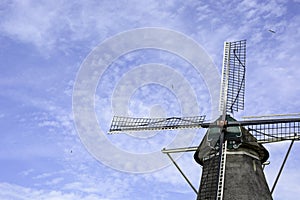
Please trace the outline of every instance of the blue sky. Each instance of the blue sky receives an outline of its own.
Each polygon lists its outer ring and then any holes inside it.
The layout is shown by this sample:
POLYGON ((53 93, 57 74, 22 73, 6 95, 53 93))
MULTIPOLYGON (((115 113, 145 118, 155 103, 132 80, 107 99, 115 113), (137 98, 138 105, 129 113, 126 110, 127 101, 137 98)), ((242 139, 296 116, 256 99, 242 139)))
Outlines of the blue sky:
MULTIPOLYGON (((0 149, 0 199, 6 199, 195 199, 195 195, 177 171, 159 151, 166 146, 171 146, 177 137, 190 139, 190 146, 199 144, 204 132, 200 130, 177 132, 160 132, 129 135, 106 135, 113 115, 123 113, 134 116, 204 115, 211 116, 211 95, 207 85, 206 77, 187 61, 172 53, 157 49, 141 49, 119 56, 98 78, 95 93, 95 113, 104 143, 98 144, 96 149, 99 154, 95 155, 82 141, 77 129, 72 105, 73 99, 73 89, 78 75, 86 62, 90 61, 88 56, 104 42, 118 34, 138 28, 153 27, 176 31, 198 43, 204 50, 206 57, 211 59, 221 74, 223 47, 224 41, 247 39, 247 61, 245 103, 245 110, 235 115, 238 119, 242 116, 285 113, 299 113, 300 101, 298 97, 300 90, 299 50, 300 51, 299 14, 300 4, 299 0, 257 1, 253 0, 235 1, 161 1, 157 0, 141 1, 44 1, 38 3, 34 1, 15 1, 3 0, 0 4, 0 60, 0 128, 1 132, 0 149), (146 155, 156 152, 150 163, 159 163, 149 172, 144 172, 141 163, 131 157, 121 158, 130 161, 133 166, 123 166, 118 157, 105 145, 109 143, 125 155, 146 155), (133 169, 140 173, 127 172, 133 169), (161 166, 160 162, 168 163, 161 166), (276 31, 272 34, 269 29, 276 31)), ((296 143, 292 151, 274 194, 274 199, 297 199, 300 194, 300 175, 298 171, 300 146, 296 143)), ((266 167, 266 175, 268 182, 272 185, 289 143, 279 143, 266 145, 270 153, 271 165, 266 167)), ((192 153, 186 153, 176 160, 193 183, 198 188, 201 171, 200 167, 194 162, 192 153)), ((219 74, 215 73, 211 75, 218 81, 219 74)))

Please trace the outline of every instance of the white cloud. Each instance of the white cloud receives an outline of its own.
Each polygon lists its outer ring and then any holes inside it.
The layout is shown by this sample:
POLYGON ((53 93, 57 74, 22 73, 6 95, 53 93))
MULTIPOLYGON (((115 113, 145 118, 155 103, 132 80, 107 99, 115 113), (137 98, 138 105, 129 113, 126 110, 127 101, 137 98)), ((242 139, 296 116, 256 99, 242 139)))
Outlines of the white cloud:
POLYGON ((76 200, 80 199, 93 200, 107 200, 107 198, 104 198, 99 195, 95 194, 81 194, 77 192, 69 192, 54 190, 42 190, 25 187, 13 184, 5 183, 1 182, 0 185, 1 192, 0 193, 0 198, 3 200, 12 200, 10 199, 19 200, 29 200, 33 199, 48 200, 62 200, 60 199, 69 200, 76 200))
MULTIPOLYGON (((0 20, 1 34, 22 42, 32 44, 38 48, 41 52, 47 54, 55 49, 68 52, 70 47, 77 48, 76 43, 84 41, 86 45, 91 43, 94 45, 98 43, 111 35, 127 29, 139 27, 142 23, 145 26, 158 26, 161 22, 162 18, 169 21, 171 13, 165 11, 168 7, 172 7, 171 3, 158 4, 157 1, 146 2, 140 1, 130 1, 136 6, 127 7, 127 9, 122 8, 127 5, 127 1, 119 1, 113 4, 109 1, 94 2, 90 1, 89 3, 83 2, 55 1, 47 1, 40 3, 27 0, 22 2, 16 1, 6 4, 2 11, 5 17, 0 20), (148 21, 144 18, 152 18, 148 21), (158 23, 153 23, 154 20, 158 23)), ((83 43, 80 43, 82 49, 83 43)))
POLYGON ((64 178, 62 177, 59 177, 55 178, 44 183, 47 185, 56 185, 64 180, 64 178))
POLYGON ((29 42, 33 43, 39 47, 46 46, 50 47, 54 45, 55 41, 55 38, 51 37, 55 30, 53 26, 56 20, 59 16, 59 10, 60 4, 59 2, 55 3, 47 2, 49 3, 44 2, 43 4, 39 3, 34 3, 31 1, 24 1, 20 2, 14 2, 9 5, 4 12, 6 12, 6 17, 2 19, 1 27, 3 32, 7 34, 11 37, 14 37, 22 41, 29 42))

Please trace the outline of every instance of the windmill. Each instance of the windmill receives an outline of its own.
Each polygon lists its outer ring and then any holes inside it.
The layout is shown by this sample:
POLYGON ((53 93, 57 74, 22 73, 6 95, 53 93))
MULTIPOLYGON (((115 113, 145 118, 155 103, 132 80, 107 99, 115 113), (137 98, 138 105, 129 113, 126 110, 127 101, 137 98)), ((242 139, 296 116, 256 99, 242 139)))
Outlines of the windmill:
POLYGON ((174 129, 189 128, 206 128, 207 132, 198 147, 188 147, 172 149, 163 149, 162 152, 168 155, 177 168, 197 194, 197 200, 214 199, 220 200, 235 199, 263 199, 267 200, 272 199, 272 194, 295 140, 300 140, 300 118, 286 117, 290 115, 279 115, 274 118, 272 117, 260 119, 260 118, 239 121, 233 118, 233 113, 244 109, 244 103, 246 52, 246 40, 231 42, 224 42, 224 48, 221 89, 219 105, 220 115, 215 121, 209 122, 205 121, 205 116, 156 118, 136 118, 115 116, 112 121, 109 133, 115 133, 137 131, 174 129), (265 178, 263 170, 265 165, 268 164, 269 153, 263 144, 284 141, 290 140, 291 142, 274 184, 270 190, 265 178), (180 152, 187 152, 190 151, 195 151, 194 157, 195 161, 203 167, 199 190, 196 190, 173 159, 170 154, 180 152))

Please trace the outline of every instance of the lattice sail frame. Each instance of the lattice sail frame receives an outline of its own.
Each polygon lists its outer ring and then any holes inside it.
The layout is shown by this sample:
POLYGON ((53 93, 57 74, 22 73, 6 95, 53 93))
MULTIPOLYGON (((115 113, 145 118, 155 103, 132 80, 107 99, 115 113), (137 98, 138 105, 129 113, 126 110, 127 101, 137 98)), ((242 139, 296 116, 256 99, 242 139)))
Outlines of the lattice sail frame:
POLYGON ((266 123, 262 124, 252 125, 245 126, 256 139, 257 139, 258 143, 267 143, 283 141, 288 140, 299 140, 300 138, 300 122, 298 121, 285 121, 287 122, 282 121, 284 122, 274 123, 266 123))
MULTIPOLYGON (((266 119, 239 121, 232 121, 227 123, 226 126, 230 131, 230 127, 237 127, 248 130, 253 136, 245 139, 249 142, 267 143, 283 141, 290 140, 300 140, 300 118, 276 118, 274 119, 266 119)), ((202 127, 207 127, 207 123, 203 123, 202 127)), ((211 127, 218 125, 211 124, 211 127)))
POLYGON ((222 72, 222 79, 220 96, 219 109, 222 112, 232 113, 234 111, 244 110, 245 77, 246 55, 246 40, 240 40, 242 41, 230 42, 225 42, 224 45, 223 63, 222 72))
POLYGON ((201 128, 201 126, 205 118, 205 115, 201 116, 189 117, 180 117, 158 118, 138 118, 126 117, 114 116, 111 125, 109 132, 110 133, 122 132, 127 131, 136 131, 157 130, 173 129, 188 128, 201 128))

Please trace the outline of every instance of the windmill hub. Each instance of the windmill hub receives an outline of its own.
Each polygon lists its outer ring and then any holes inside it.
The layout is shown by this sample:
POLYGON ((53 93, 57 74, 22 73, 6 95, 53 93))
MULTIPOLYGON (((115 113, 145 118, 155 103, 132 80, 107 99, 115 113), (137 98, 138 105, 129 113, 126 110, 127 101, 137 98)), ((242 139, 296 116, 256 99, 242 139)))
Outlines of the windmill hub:
POLYGON ((225 120, 217 120, 216 125, 217 123, 217 127, 218 126, 221 128, 226 127, 227 123, 227 121, 225 120))

